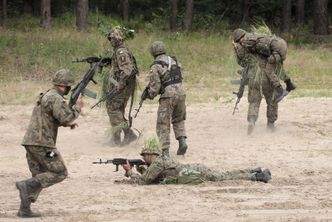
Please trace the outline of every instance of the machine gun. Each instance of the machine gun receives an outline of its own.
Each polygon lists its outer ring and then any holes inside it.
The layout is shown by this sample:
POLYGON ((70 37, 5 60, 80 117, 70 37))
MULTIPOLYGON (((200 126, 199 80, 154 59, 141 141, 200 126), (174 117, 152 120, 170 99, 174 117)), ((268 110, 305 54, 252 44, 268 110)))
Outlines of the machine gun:
POLYGON ((233 92, 233 95, 234 93, 237 97, 237 100, 234 107, 233 112, 232 114, 234 115, 237 108, 237 106, 239 103, 242 97, 244 92, 245 86, 247 84, 248 80, 248 73, 249 67, 248 65, 242 70, 241 74, 240 85, 238 92, 233 92))
POLYGON ((90 64, 91 65, 93 65, 93 63, 97 63, 102 60, 101 66, 111 65, 112 61, 113 60, 109 57, 89 57, 80 59, 77 58, 76 60, 72 61, 73 63, 86 62, 90 64))
POLYGON ((113 159, 104 161, 103 162, 101 158, 100 160, 96 162, 91 162, 94 164, 112 164, 116 165, 116 170, 114 171, 118 171, 119 169, 119 165, 122 165, 127 163, 127 162, 132 166, 139 166, 147 164, 142 160, 140 159, 131 159, 119 158, 115 158, 113 159))
POLYGON ((136 113, 135 112, 134 118, 136 118, 146 98, 149 98, 148 88, 150 87, 146 87, 143 92, 141 96, 141 100, 140 100, 138 109, 135 109, 136 113))

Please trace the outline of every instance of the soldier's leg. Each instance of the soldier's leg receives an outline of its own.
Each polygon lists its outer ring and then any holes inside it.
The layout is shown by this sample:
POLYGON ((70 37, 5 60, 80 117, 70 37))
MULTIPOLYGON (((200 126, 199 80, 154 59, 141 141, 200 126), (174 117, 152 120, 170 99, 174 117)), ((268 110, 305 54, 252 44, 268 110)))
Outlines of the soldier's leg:
POLYGON ((17 215, 20 217, 39 217, 41 214, 32 212, 30 206, 32 201, 35 201, 39 194, 42 188, 45 188, 52 185, 60 182, 67 177, 67 170, 65 166, 61 156, 57 149, 35 146, 26 146, 29 167, 33 175, 33 177, 24 181, 16 182, 16 186, 20 193, 21 203, 20 208, 17 215))
POLYGON ((170 125, 172 109, 171 103, 171 99, 169 98, 161 98, 159 101, 159 105, 157 115, 157 120, 156 129, 158 138, 161 145, 161 149, 163 154, 169 156, 170 140, 170 125))
POLYGON ((67 176, 68 175, 67 170, 61 155, 60 153, 57 149, 53 148, 41 147, 37 147, 33 146, 35 147, 28 147, 29 151, 30 154, 33 155, 34 159, 37 160, 44 170, 34 176, 38 181, 41 185, 42 188, 45 188, 60 182, 64 180, 67 176))
POLYGON ((273 90, 272 86, 268 82, 264 82, 263 87, 263 92, 267 105, 267 110, 266 114, 267 118, 267 125, 268 129, 273 130, 275 129, 274 123, 277 119, 278 117, 278 104, 273 98, 273 90))
POLYGON ((276 102, 280 102, 288 93, 287 91, 283 89, 281 85, 278 77, 276 73, 277 69, 278 63, 273 63, 267 62, 266 66, 264 70, 264 74, 265 74, 273 86, 274 88, 275 96, 275 100, 276 102))
MULTIPOLYGON (((38 174, 44 172, 46 172, 46 168, 42 166, 34 156, 32 152, 31 154, 28 147, 28 150, 26 147, 26 156, 30 172, 31 172, 32 176, 33 177, 34 177, 38 174)), ((37 187, 33 190, 29 193, 29 198, 32 203, 34 203, 37 199, 39 195, 42 190, 42 188, 41 186, 37 187)))
POLYGON ((112 127, 111 130, 112 135, 111 140, 111 145, 117 146, 121 145, 121 139, 120 135, 122 130, 127 127, 127 123, 125 119, 123 114, 124 112, 124 104, 122 99, 120 99, 114 98, 113 100, 109 101, 106 102, 107 111, 110 121, 112 127))
POLYGON ((222 171, 213 170, 202 164, 189 164, 185 166, 186 168, 200 172, 203 180, 208 181, 214 181, 235 180, 248 180, 255 181, 257 180, 256 176, 257 172, 252 169, 237 170, 221 172, 222 171))
POLYGON ((183 95, 177 97, 175 103, 172 115, 172 123, 175 136, 175 137, 179 142, 179 147, 177 151, 177 155, 183 155, 185 154, 188 147, 187 143, 186 142, 186 138, 187 138, 185 129, 186 109, 185 101, 186 97, 187 96, 183 95))
POLYGON ((259 113, 259 110, 262 98, 261 93, 259 87, 259 85, 256 85, 252 87, 249 87, 248 96, 248 100, 249 104, 247 117, 248 125, 247 134, 249 135, 253 132, 255 124, 256 120, 257 121, 259 113))

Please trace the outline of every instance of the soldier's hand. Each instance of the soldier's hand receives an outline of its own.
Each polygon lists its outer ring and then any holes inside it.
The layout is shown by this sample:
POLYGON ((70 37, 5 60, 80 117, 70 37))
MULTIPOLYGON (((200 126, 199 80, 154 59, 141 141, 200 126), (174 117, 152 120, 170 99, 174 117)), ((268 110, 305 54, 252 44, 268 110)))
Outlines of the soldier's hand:
POLYGON ((122 90, 123 90, 125 85, 124 85, 123 81, 119 81, 118 83, 117 90, 118 92, 122 90))
POLYGON ((122 165, 123 168, 127 173, 130 169, 131 171, 132 166, 130 165, 128 161, 127 162, 127 163, 122 165))
POLYGON ((76 105, 82 109, 84 107, 84 103, 82 97, 82 95, 80 94, 76 102, 76 105))
POLYGON ((70 123, 69 126, 71 130, 72 130, 78 127, 79 125, 76 123, 70 123))
POLYGON ((143 173, 145 170, 146 169, 142 166, 137 166, 135 167, 138 173, 139 172, 140 174, 144 174, 143 173))

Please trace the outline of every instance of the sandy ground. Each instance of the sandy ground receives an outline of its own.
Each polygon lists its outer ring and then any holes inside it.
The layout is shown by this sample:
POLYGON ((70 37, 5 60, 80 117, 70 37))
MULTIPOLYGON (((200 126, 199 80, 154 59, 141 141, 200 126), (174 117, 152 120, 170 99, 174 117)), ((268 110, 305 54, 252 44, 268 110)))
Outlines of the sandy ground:
MULTIPOLYGON (((120 184, 114 181, 124 179, 122 169, 118 172, 114 172, 115 167, 111 165, 93 165, 91 161, 96 161, 100 158, 109 159, 117 157, 137 158, 145 138, 154 135, 157 106, 145 104, 133 126, 143 132, 141 138, 137 143, 127 147, 108 147, 107 142, 108 118, 101 109, 91 110, 85 108, 85 115, 76 120, 80 127, 72 131, 67 128, 60 128, 57 146, 65 159, 69 172, 69 177, 64 181, 43 191, 32 209, 38 209, 43 215, 42 221, 311 221, 332 221, 332 99, 298 98, 300 99, 286 99, 281 103, 277 131, 273 133, 266 131, 265 104, 262 104, 261 115, 252 136, 246 137, 246 116, 247 104, 244 98, 235 116, 232 116, 233 103, 220 102, 211 104, 188 104, 187 127, 189 150, 185 157, 179 158, 175 156, 177 145, 172 132, 172 142, 171 155, 184 163, 203 163, 210 167, 221 170, 226 170, 259 166, 270 168, 274 179, 268 184, 246 181, 228 181, 215 183, 210 182, 199 185, 157 185, 143 186, 128 184, 120 184)), ((25 151, 20 144, 30 118, 32 106, 0 106, 0 221, 21 221, 15 216, 19 205, 18 192, 14 185, 15 181, 30 177, 25 157, 25 151)))

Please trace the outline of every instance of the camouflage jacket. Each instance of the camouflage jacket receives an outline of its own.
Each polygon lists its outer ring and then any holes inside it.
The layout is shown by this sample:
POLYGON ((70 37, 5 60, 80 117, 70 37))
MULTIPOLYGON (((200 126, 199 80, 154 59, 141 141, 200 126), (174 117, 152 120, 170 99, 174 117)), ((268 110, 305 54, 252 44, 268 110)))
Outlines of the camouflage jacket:
POLYGON ((126 85, 128 79, 131 75, 135 67, 132 54, 131 53, 124 45, 125 44, 121 44, 121 45, 113 49, 114 52, 112 58, 112 71, 111 75, 117 82, 121 82, 125 85, 126 85))
POLYGON ((80 108, 74 105, 71 109, 64 99, 63 95, 58 91, 56 87, 54 87, 45 93, 41 93, 38 98, 37 102, 33 110, 32 116, 22 143, 23 146, 27 145, 36 146, 41 146, 55 148, 58 129, 59 126, 67 126, 71 123, 78 117, 80 112, 80 108))
MULTIPOLYGON (((185 91, 182 85, 182 83, 178 83, 169 85, 162 91, 161 90, 162 84, 163 84, 171 79, 170 74, 168 67, 164 67, 160 64, 155 64, 151 66, 151 67, 149 75, 149 90, 148 90, 150 98, 153 98, 157 96, 157 95, 161 93, 160 99, 161 98, 167 98, 172 97, 176 95, 185 95, 185 91)), ((156 57, 155 61, 162 61, 168 64, 169 64, 169 59, 170 57, 164 54, 156 57)), ((170 63, 174 64, 176 63, 172 58, 170 63)))
POLYGON ((164 179, 168 177, 177 177, 182 168, 183 165, 168 157, 161 155, 163 156, 158 156, 148 167, 144 172, 145 173, 141 174, 135 173, 130 170, 131 171, 128 171, 126 175, 128 176, 136 183, 143 184, 141 185, 148 184, 156 184, 160 183, 164 179))

